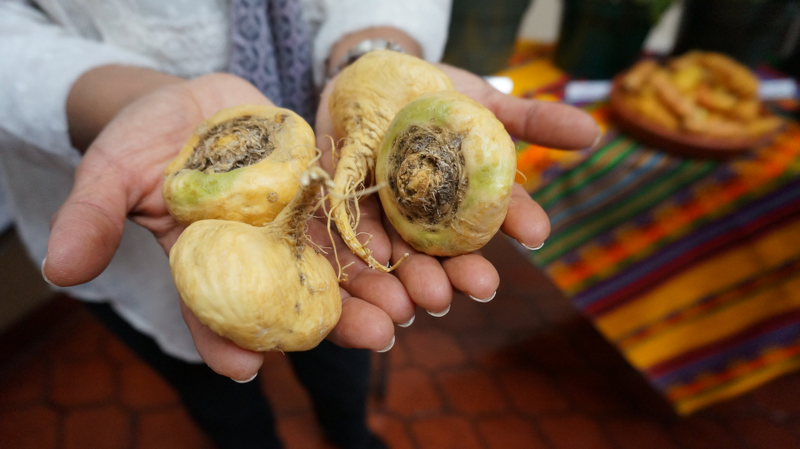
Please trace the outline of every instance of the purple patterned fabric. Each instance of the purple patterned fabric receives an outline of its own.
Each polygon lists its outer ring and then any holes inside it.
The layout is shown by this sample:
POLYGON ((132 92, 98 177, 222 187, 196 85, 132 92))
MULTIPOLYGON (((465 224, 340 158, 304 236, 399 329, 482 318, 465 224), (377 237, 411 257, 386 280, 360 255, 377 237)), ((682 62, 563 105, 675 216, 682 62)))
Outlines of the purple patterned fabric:
POLYGON ((312 125, 316 109, 313 79, 310 40, 302 14, 302 0, 232 0, 231 5, 232 44, 229 71, 251 82, 269 98, 276 105, 290 109, 302 116, 312 125))

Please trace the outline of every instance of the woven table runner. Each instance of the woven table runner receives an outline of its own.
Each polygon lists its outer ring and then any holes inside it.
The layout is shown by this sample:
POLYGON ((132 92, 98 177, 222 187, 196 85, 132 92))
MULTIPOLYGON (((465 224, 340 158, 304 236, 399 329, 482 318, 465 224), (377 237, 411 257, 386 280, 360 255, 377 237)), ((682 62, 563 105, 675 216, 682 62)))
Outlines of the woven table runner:
MULTIPOLYGON (((546 274, 672 405, 679 414, 687 414, 723 399, 734 396, 800 367, 800 125, 793 123, 768 146, 725 162, 677 157, 642 144, 616 130, 608 117, 607 103, 584 105, 606 132, 599 148, 575 152, 558 151, 518 142, 519 179, 549 215, 553 232, 543 248, 530 253, 531 260, 546 274)), ((536 60, 503 73, 515 80, 516 95, 558 101, 567 78, 546 61, 536 60)))

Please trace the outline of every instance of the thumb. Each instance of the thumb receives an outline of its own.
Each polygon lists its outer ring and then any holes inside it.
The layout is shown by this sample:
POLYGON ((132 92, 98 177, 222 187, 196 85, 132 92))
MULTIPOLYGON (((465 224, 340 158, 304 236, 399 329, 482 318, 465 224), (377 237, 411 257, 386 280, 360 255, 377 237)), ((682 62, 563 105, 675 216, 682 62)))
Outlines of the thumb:
POLYGON ((59 286, 71 286, 85 283, 100 275, 110 262, 120 242, 127 213, 127 198, 121 173, 111 165, 91 157, 88 151, 86 156, 76 171, 73 189, 66 201, 53 218, 45 262, 42 268, 43 276, 52 283, 59 286))
POLYGON ((513 97, 492 89, 487 99, 487 106, 505 126, 509 133, 528 142, 553 148, 570 149, 581 149, 594 145, 601 134, 599 127, 591 115, 575 107, 565 104, 513 97))

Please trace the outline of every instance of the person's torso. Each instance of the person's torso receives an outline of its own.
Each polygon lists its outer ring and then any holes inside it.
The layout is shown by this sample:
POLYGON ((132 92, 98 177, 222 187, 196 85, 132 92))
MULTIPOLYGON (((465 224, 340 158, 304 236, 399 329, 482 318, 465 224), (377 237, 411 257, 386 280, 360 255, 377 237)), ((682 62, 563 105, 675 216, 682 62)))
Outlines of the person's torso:
MULTIPOLYGON (((213 72, 227 71, 230 46, 230 2, 225 0, 35 0, 36 4, 57 23, 84 37, 109 43, 145 56, 157 62, 163 71, 183 77, 192 77, 213 72)), ((310 33, 314 35, 323 14, 324 5, 322 0, 303 0, 305 17, 310 33)))

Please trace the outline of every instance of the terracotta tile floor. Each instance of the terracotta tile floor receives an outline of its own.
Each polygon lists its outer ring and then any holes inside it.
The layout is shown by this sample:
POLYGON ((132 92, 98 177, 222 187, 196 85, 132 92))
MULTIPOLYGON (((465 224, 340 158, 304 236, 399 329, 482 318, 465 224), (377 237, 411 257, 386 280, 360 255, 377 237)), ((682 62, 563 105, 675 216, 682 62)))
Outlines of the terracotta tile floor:
MULTIPOLYGON (((448 315, 437 320, 421 311, 412 327, 398 329, 396 346, 387 354, 375 358, 375 371, 386 368, 385 384, 377 380, 370 404, 370 425, 395 449, 547 448, 552 449, 761 449, 800 448, 800 375, 787 376, 746 395, 685 418, 674 417, 669 408, 573 308, 504 239, 491 244, 485 251, 500 269, 503 282, 495 300, 483 305, 459 296, 448 315)), ((212 446, 188 418, 173 391, 74 302, 60 297, 49 306, 60 320, 36 317, 36 324, 50 329, 46 333, 0 340, 0 449, 80 448, 85 449, 200 449, 212 446)), ((289 449, 327 448, 313 417, 306 394, 292 377, 287 361, 281 354, 270 354, 258 379, 268 392, 278 415, 280 431, 289 449)))

